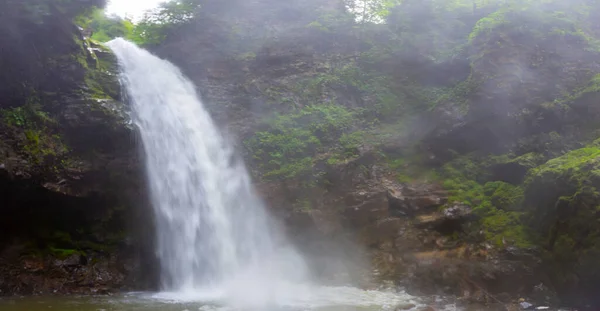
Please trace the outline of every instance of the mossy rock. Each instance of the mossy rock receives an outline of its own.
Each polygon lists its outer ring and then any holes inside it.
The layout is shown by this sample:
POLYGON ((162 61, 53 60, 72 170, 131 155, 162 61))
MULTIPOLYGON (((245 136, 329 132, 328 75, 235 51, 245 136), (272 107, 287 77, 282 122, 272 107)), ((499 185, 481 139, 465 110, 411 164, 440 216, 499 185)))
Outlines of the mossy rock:
POLYGON ((494 158, 497 163, 490 165, 489 169, 491 174, 491 179, 501 181, 515 185, 518 185, 522 183, 529 170, 543 163, 544 159, 543 155, 531 152, 520 156, 512 158, 508 156, 494 158))
POLYGON ((527 224, 541 234, 542 244, 550 252, 549 259, 556 264, 555 278, 558 283, 565 282, 568 275, 575 273, 585 282, 600 284, 600 268, 596 265, 589 265, 594 259, 600 244, 600 228, 597 224, 600 220, 600 193, 597 189, 600 185, 600 148, 596 143, 583 148, 569 152, 546 163, 532 170, 526 180, 525 201, 524 205, 530 216, 527 224))
POLYGON ((485 194, 489 197, 492 204, 497 208, 503 210, 514 210, 519 208, 523 199, 524 195, 522 187, 513 185, 505 182, 499 181, 489 182, 484 185, 484 190, 485 194))

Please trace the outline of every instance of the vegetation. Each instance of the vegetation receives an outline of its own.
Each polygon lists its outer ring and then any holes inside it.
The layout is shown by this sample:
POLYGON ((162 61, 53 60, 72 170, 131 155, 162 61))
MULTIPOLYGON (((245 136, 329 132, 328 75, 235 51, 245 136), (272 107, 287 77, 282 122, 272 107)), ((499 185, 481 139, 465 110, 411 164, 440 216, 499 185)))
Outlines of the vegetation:
MULTIPOLYGON (((215 93, 228 92, 229 84, 238 86, 235 95, 249 100, 239 109, 261 115, 244 142, 254 172, 260 179, 300 185, 302 192, 293 195, 293 208, 300 212, 311 212, 319 206, 311 195, 318 181, 326 189, 324 175, 353 168, 365 172, 364 155, 374 156, 386 173, 396 173, 397 181, 404 184, 437 183, 449 192, 448 206, 466 205, 478 218, 461 238, 470 238, 481 231, 484 241, 499 249, 511 246, 541 249, 566 268, 568 264, 594 271, 592 256, 598 253, 599 171, 600 148, 592 141, 599 137, 600 49, 600 6, 596 0, 375 0, 344 1, 341 9, 323 0, 290 1, 184 0, 166 2, 137 21, 105 16, 103 10, 75 7, 72 0, 58 7, 67 21, 73 19, 91 38, 73 37, 72 54, 42 58, 34 45, 22 50, 32 54, 31 68, 39 65, 41 72, 52 72, 74 67, 72 73, 83 86, 78 91, 95 112, 102 111, 101 101, 118 97, 119 87, 112 74, 114 61, 100 43, 120 36, 152 48, 166 42, 165 48, 182 48, 191 60, 172 59, 185 69, 201 64, 207 72, 221 65, 235 77, 215 93), (220 55, 202 58, 205 44, 220 55)), ((60 106, 54 95, 39 91, 42 80, 29 78, 26 71, 10 71, 23 76, 2 80, 19 94, 26 94, 27 100, 8 98, 0 111, 3 132, 9 133, 28 161, 42 167, 73 163, 55 119, 57 112, 50 103, 60 106)), ((57 236, 51 250, 57 257, 66 257, 82 250, 99 250, 121 238, 120 233, 107 241, 72 242, 70 236, 57 236)), ((24 7, 25 19, 41 25, 52 8, 45 1, 33 1, 24 7)), ((0 4, 0 12, 16 13, 12 4, 0 4)), ((104 223, 100 222, 89 231, 102 232, 104 223)))
POLYGON ((312 173, 313 159, 307 155, 318 152, 338 148, 346 155, 352 156, 352 149, 356 147, 356 141, 360 134, 356 132, 352 133, 351 131, 355 123, 358 112, 334 104, 324 104, 320 105, 308 106, 288 114, 276 116, 268 121, 269 130, 258 132, 246 145, 256 160, 260 160, 260 167, 264 172, 264 177, 285 178, 307 175, 312 173))
POLYGON ((22 133, 20 142, 22 150, 34 164, 41 164, 50 157, 60 157, 69 151, 62 141, 60 135, 52 134, 51 128, 54 126, 56 121, 50 117, 48 113, 42 110, 42 106, 35 92, 32 92, 25 105, 16 108, 0 110, 0 115, 7 126, 22 133))

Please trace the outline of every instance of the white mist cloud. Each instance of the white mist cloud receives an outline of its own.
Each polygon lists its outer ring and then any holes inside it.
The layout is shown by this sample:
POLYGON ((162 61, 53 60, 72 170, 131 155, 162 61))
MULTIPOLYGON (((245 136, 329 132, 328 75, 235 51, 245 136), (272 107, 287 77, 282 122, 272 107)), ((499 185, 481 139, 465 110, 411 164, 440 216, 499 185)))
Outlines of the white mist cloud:
POLYGON ((121 17, 127 17, 135 19, 140 19, 145 11, 157 7, 161 3, 167 1, 163 0, 109 0, 106 9, 107 14, 111 15, 113 14, 117 15, 121 17))

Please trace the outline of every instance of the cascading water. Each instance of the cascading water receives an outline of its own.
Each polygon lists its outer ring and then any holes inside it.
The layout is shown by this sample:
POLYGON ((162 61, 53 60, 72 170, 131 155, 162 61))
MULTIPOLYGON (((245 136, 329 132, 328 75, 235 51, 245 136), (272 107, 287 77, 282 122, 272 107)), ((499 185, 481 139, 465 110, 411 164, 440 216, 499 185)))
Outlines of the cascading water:
POLYGON ((321 287, 308 285, 305 262, 276 227, 259 198, 254 193, 249 176, 242 162, 234 156, 233 148, 223 137, 204 108, 191 82, 185 78, 177 67, 122 39, 117 39, 107 43, 119 59, 123 81, 131 103, 134 121, 139 128, 146 156, 146 166, 157 230, 157 252, 161 265, 162 293, 153 295, 153 299, 223 304, 244 309, 265 310, 267 306, 286 306, 296 310, 308 310, 326 307, 349 306, 360 308, 375 306, 387 310, 402 302, 412 302, 417 306, 418 302, 412 297, 403 293, 364 291, 350 287, 321 287))
POLYGON ((147 172, 157 229, 158 256, 161 264, 161 277, 163 290, 174 292, 197 292, 211 290, 252 292, 253 300, 258 295, 272 295, 275 290, 282 290, 283 281, 296 283, 305 281, 304 264, 302 259, 276 229, 260 199, 254 193, 249 176, 242 162, 236 159, 231 145, 224 139, 201 102, 191 82, 173 65, 122 39, 115 39, 108 44, 118 57, 122 72, 122 78, 131 102, 134 121, 139 128, 145 151, 147 172), (267 289, 257 293, 258 288, 267 289))

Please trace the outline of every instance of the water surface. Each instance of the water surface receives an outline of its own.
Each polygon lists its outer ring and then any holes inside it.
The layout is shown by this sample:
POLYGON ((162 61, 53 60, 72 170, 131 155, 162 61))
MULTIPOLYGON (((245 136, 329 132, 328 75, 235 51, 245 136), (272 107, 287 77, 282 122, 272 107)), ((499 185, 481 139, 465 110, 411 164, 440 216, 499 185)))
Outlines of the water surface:
MULTIPOLYGON (((198 300, 193 296, 184 296, 180 293, 128 293, 111 296, 87 297, 70 296, 66 297, 34 297, 0 298, 0 311, 109 311, 267 311, 390 311, 401 305, 415 305, 410 310, 417 310, 428 305, 419 299, 403 292, 365 291, 350 287, 322 287, 321 289, 306 293, 302 293, 288 301, 279 301, 264 305, 251 307, 245 306, 235 307, 226 302, 198 300)), ((458 310, 451 305, 447 305, 439 310, 458 310)))

